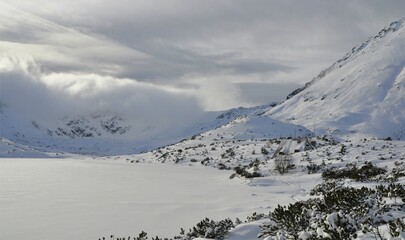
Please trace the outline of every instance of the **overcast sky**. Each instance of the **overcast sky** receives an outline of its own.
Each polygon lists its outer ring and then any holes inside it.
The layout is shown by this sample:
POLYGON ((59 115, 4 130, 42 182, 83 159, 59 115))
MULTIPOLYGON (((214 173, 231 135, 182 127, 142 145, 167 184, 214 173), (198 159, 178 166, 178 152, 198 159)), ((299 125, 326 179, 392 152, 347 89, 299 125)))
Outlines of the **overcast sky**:
POLYGON ((4 93, 9 87, 17 91, 11 80, 5 81, 5 71, 10 77, 10 72, 22 71, 24 76, 49 91, 64 92, 58 98, 91 99, 92 105, 109 106, 113 101, 116 108, 126 97, 135 103, 138 111, 161 104, 166 109, 180 109, 220 110, 240 106, 252 106, 282 99, 291 91, 307 82, 355 46, 366 40, 391 22, 404 16, 405 0, 382 1, 378 0, 309 0, 305 1, 273 0, 186 0, 122 0, 118 1, 104 0, 16 0, 10 1, 0 0, 0 58, 0 75, 3 71, 1 89, 4 93))

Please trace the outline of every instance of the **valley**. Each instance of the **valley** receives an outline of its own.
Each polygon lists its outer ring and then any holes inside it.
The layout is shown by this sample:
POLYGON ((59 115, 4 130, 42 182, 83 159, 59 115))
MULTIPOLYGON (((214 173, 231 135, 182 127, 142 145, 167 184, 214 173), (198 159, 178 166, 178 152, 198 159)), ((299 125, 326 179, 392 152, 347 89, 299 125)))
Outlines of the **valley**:
MULTIPOLYGON (((176 240, 211 239, 224 240, 355 239, 404 240, 405 233, 405 18, 392 22, 375 35, 354 48, 300 88, 295 90, 283 100, 262 105, 221 110, 202 110, 202 91, 219 93, 219 99, 226 101, 226 92, 233 89, 212 89, 179 79, 170 86, 152 78, 151 82, 134 80, 128 77, 132 63, 141 69, 158 64, 164 70, 175 66, 155 60, 153 56, 120 44, 110 39, 89 35, 63 26, 46 19, 25 13, 4 3, 3 13, 14 27, 24 25, 24 19, 34 19, 28 27, 40 33, 36 43, 26 47, 35 55, 45 48, 40 37, 62 35, 87 45, 110 47, 113 53, 120 52, 130 64, 126 71, 119 71, 117 62, 109 66, 109 57, 90 59, 86 71, 104 68, 99 74, 87 73, 79 66, 67 63, 74 60, 63 59, 72 72, 52 72, 41 58, 0 56, 0 213, 0 239, 43 239, 176 240)), ((53 54, 71 50, 80 58, 80 47, 64 45, 55 39, 53 54)), ((26 35, 13 33, 8 40, 0 40, 0 50, 8 48, 26 35)), ((226 68, 208 64, 208 69, 226 68)), ((243 66, 245 70, 250 74, 250 66, 243 66)))

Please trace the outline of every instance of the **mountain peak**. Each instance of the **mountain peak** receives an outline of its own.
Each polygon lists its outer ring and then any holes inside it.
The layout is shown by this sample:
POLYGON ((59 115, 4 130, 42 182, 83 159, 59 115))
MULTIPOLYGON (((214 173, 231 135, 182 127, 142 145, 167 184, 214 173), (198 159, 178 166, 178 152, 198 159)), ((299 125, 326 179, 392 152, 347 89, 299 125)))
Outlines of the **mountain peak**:
POLYGON ((312 129, 315 124, 321 132, 328 133, 334 132, 357 133, 381 137, 405 138, 405 132, 405 76, 405 36, 404 32, 405 18, 393 22, 382 30, 376 35, 354 48, 342 58, 326 69, 310 82, 290 96, 288 100, 268 112, 273 118, 289 121, 296 124, 301 124, 312 129))
POLYGON ((405 24, 405 17, 400 19, 391 23, 385 27, 376 35, 372 37, 360 44, 354 47, 341 58, 339 59, 329 67, 323 70, 314 78, 310 82, 306 83, 304 87, 297 89, 287 96, 287 99, 289 99, 313 84, 317 81, 323 78, 330 72, 337 68, 340 68, 347 63, 355 58, 369 47, 370 47, 376 44, 384 38, 388 36, 392 33, 396 32, 401 29, 401 33, 405 24))

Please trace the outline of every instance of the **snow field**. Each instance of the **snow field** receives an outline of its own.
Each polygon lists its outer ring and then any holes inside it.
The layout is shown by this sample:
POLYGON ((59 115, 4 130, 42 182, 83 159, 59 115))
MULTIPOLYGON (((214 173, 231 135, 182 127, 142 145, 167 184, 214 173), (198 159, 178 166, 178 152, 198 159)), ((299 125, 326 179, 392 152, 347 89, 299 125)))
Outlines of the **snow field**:
POLYGON ((218 220, 228 216, 233 219, 237 217, 244 218, 254 212, 268 212, 272 202, 288 202, 293 200, 288 196, 296 194, 299 189, 281 182, 268 182, 264 185, 250 186, 241 181, 229 179, 230 172, 204 167, 194 167, 166 164, 124 164, 120 161, 110 161, 82 159, 12 159, 2 158, 0 162, 1 179, 0 184, 0 239, 95 239, 113 234, 124 236, 134 236, 143 230, 150 234, 170 237, 178 233, 181 227, 186 228, 191 227, 205 217, 218 220), (269 188, 274 184, 275 188, 269 188))

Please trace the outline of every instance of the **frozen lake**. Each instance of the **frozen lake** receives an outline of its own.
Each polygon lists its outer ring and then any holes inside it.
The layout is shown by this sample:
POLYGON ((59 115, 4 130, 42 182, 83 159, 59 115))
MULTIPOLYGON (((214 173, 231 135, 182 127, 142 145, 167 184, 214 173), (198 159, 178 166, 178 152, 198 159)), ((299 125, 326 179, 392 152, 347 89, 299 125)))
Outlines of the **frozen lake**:
POLYGON ((2 158, 0 164, 0 239, 42 239, 95 239, 113 234, 120 236, 135 236, 142 230, 147 231, 151 237, 157 235, 171 237, 179 232, 180 226, 187 229, 205 217, 217 220, 227 217, 245 217, 255 211, 268 212, 269 201, 276 197, 268 187, 249 186, 239 181, 228 179, 232 172, 203 167, 195 167, 166 164, 130 164, 119 162, 96 160, 66 159, 8 159, 2 158))

